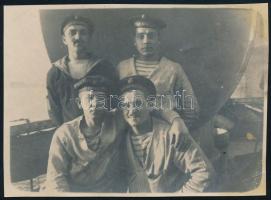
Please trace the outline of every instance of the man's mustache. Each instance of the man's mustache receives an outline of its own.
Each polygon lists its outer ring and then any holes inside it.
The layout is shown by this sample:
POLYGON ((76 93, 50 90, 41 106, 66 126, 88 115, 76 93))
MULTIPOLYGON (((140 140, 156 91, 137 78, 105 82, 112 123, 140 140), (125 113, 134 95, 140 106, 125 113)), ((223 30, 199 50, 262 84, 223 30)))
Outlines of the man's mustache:
POLYGON ((75 44, 82 44, 82 41, 80 40, 76 40, 72 42, 75 44))

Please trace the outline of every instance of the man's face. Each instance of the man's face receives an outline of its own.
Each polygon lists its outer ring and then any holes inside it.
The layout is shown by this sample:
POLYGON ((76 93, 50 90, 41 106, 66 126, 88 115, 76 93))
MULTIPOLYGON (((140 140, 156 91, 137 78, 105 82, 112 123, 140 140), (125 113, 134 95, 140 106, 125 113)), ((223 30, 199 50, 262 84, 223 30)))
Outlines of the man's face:
POLYGON ((94 121, 102 120, 105 113, 107 109, 106 108, 106 94, 103 92, 91 90, 84 90, 79 93, 80 104, 79 104, 81 108, 82 108, 86 119, 91 119, 94 121))
POLYGON ((135 45, 138 52, 141 56, 146 57, 154 55, 159 51, 159 42, 160 44, 159 38, 159 34, 157 30, 152 28, 136 28, 135 41, 135 45))
POLYGON ((86 52, 90 39, 90 34, 88 28, 82 25, 70 25, 65 29, 62 38, 63 36, 63 43, 68 47, 69 51, 80 52, 86 52))
POLYGON ((123 105, 122 110, 125 121, 131 126, 138 126, 144 122, 149 118, 150 112, 147 107, 147 104, 145 96, 143 92, 139 90, 131 90, 133 91, 124 92, 126 93, 122 94, 123 105))

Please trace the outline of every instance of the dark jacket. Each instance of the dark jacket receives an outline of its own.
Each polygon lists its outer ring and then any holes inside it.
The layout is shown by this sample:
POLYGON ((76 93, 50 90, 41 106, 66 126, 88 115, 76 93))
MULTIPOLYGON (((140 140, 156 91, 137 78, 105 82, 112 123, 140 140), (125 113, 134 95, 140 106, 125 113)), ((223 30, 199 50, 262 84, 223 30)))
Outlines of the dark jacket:
MULTIPOLYGON (((63 123, 74 119, 82 114, 82 110, 79 109, 77 105, 75 100, 77 96, 77 94, 74 88, 74 84, 80 79, 73 79, 70 75, 68 71, 67 60, 68 62, 68 56, 66 56, 52 64, 52 66, 47 75, 47 92, 48 108, 49 118, 53 121, 55 125, 59 126, 63 123)), ((91 59, 91 65, 89 65, 89 72, 85 75, 102 75, 110 79, 115 83, 117 82, 118 78, 117 74, 114 69, 112 65, 108 62, 91 55, 89 55, 89 59, 91 59)), ((113 94, 115 91, 112 91, 113 94)))

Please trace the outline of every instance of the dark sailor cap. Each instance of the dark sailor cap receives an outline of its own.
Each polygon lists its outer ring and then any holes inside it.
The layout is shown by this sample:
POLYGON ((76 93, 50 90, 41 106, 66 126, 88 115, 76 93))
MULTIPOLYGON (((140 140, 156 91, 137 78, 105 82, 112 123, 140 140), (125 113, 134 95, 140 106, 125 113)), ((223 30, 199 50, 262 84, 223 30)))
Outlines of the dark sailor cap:
POLYGON ((76 15, 73 15, 66 17, 61 26, 61 34, 63 35, 66 29, 67 28, 71 25, 82 25, 88 28, 88 29, 91 35, 92 31, 93 33, 94 27, 94 26, 92 22, 87 18, 80 16, 76 15))
POLYGON ((113 86, 112 82, 108 79, 102 76, 98 75, 92 76, 87 76, 81 79, 76 83, 74 85, 75 90, 79 91, 78 92, 84 89, 87 90, 92 90, 99 91, 103 92, 108 93, 112 90, 113 90, 113 86))
POLYGON ((119 81, 119 85, 120 93, 122 94, 125 92, 133 90, 140 90, 146 94, 147 96, 150 95, 156 95, 156 91, 155 86, 152 81, 142 76, 136 75, 134 76, 127 77, 119 81))
POLYGON ((138 28, 142 27, 147 28, 152 28, 160 30, 161 29, 165 28, 166 26, 165 22, 159 19, 154 18, 149 16, 145 14, 142 14, 142 15, 135 17, 132 18, 131 21, 134 27, 138 28))

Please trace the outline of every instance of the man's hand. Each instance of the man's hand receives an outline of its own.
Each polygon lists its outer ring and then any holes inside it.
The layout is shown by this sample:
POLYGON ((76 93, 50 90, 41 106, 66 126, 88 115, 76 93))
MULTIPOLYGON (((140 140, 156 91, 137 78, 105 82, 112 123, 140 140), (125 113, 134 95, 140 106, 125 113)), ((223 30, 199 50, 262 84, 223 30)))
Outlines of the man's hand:
POLYGON ((169 128, 169 133, 171 140, 171 144, 175 146, 177 148, 179 147, 180 143, 180 139, 182 134, 186 134, 189 133, 187 128, 183 120, 181 120, 183 119, 179 117, 174 119, 170 129, 169 128))

